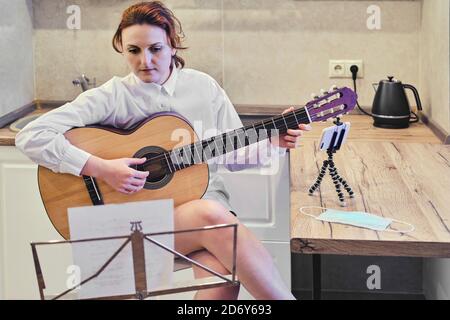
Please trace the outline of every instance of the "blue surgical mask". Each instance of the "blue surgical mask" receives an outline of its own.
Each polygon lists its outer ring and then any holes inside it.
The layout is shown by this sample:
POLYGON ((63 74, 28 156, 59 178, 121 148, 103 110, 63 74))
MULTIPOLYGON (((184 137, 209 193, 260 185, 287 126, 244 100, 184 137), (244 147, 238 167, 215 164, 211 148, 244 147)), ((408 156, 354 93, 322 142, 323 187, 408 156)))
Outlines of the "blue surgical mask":
POLYGON ((404 233, 408 233, 414 231, 414 226, 408 223, 404 222, 394 219, 381 217, 377 215, 359 211, 342 211, 333 209, 329 209, 318 207, 305 207, 300 209, 300 212, 308 216, 310 216, 318 220, 331 223, 336 223, 354 226, 368 229, 378 231, 382 231, 404 233), (405 231, 393 230, 387 230, 394 221, 408 225, 411 227, 410 229, 405 231), (309 208, 314 208, 325 209, 325 211, 318 216, 316 216, 306 212, 303 210, 309 208))

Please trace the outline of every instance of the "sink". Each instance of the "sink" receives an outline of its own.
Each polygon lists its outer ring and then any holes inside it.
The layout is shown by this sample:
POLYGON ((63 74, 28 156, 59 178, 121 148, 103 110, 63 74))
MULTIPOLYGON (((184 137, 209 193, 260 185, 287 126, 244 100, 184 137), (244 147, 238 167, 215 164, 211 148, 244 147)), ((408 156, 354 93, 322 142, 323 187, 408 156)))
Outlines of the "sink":
POLYGON ((10 130, 14 132, 18 132, 22 130, 26 125, 35 120, 43 114, 33 114, 35 115, 31 115, 21 118, 18 120, 12 123, 9 127, 10 130))

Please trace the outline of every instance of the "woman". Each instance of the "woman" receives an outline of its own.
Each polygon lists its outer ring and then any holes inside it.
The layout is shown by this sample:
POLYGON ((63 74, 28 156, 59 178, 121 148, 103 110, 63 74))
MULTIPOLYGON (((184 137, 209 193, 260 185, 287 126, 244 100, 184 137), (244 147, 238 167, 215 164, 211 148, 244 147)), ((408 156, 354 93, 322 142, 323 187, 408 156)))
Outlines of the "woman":
MULTIPOLYGON (((146 159, 101 159, 70 144, 63 134, 72 128, 96 124, 109 125, 126 129, 147 118, 155 112, 168 111, 178 112, 191 122, 201 123, 204 130, 215 129, 223 131, 242 127, 242 123, 223 89, 208 75, 194 70, 184 69, 184 61, 176 52, 181 49, 181 25, 172 12, 158 1, 135 4, 126 10, 113 40, 114 49, 122 54, 133 73, 123 78, 115 77, 100 87, 85 92, 72 102, 44 115, 26 127, 16 137, 16 146, 34 161, 56 172, 90 176, 103 180, 120 193, 131 194, 141 191, 150 172, 135 171, 129 166, 143 163, 146 159)), ((240 281, 256 299, 293 299, 291 292, 287 289, 277 271, 269 254, 255 236, 231 214, 228 196, 221 179, 217 174, 217 165, 210 165, 211 175, 209 188, 203 199, 189 202, 175 208, 174 219, 176 229, 188 229, 220 224, 238 224, 237 273, 240 281)), ((231 243, 232 234, 230 230, 220 229, 205 236, 192 237, 188 234, 176 235, 175 240, 175 249, 222 274, 229 274, 232 266, 232 247, 224 244, 231 243)), ((295 148, 302 131, 311 129, 303 125, 297 130, 292 130, 276 139, 262 141, 259 146, 282 152, 287 148, 295 148)), ((200 291, 196 294, 196 299, 237 299, 239 288, 217 288, 200 291)), ((194 273, 196 278, 210 276, 195 266, 194 273)), ((267 162, 267 157, 256 155, 257 165, 267 162)), ((241 168, 232 164, 226 166, 232 170, 241 168)), ((248 152, 255 157, 255 148, 248 152)))

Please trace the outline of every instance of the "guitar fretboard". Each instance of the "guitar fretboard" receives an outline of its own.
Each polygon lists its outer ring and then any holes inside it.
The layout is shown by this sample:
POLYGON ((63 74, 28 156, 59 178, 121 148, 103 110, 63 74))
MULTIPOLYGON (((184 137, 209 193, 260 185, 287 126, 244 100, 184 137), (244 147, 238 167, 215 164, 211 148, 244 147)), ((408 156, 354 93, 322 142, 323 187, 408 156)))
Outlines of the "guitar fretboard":
POLYGON ((164 161, 171 173, 187 168, 193 165, 200 164, 212 159, 248 146, 255 143, 265 140, 273 136, 286 133, 290 129, 297 129, 300 124, 308 124, 312 122, 310 117, 306 108, 303 108, 248 126, 237 129, 217 136, 175 149, 162 155, 164 161))

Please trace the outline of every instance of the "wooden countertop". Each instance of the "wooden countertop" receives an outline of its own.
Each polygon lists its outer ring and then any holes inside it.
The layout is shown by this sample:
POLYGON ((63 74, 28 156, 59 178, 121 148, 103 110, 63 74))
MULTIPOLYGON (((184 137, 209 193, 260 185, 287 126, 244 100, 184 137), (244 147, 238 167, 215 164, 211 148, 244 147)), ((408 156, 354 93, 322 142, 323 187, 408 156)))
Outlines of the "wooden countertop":
MULTIPOLYGON (((0 146, 15 146, 15 137, 17 133, 9 129, 9 125, 8 127, 0 128, 0 146)), ((40 108, 28 114, 27 116, 38 114, 42 114, 47 112, 53 109, 54 108, 40 108)))
MULTIPOLYGON (((318 174, 323 162, 327 157, 326 153, 317 151, 317 141, 323 127, 330 126, 331 123, 316 124, 313 131, 304 137, 302 147, 290 152, 291 200, 291 247, 294 252, 314 254, 367 255, 394 256, 450 257, 450 211, 448 202, 450 187, 450 146, 443 146, 429 129, 422 124, 414 124, 410 129, 396 130, 377 129, 371 126, 370 118, 359 116, 348 116, 345 120, 350 120, 352 124, 350 139, 335 156, 336 165, 340 175, 349 183, 355 193, 355 199, 348 199, 346 191, 347 208, 340 208, 334 186, 328 173, 321 183, 321 190, 317 190, 314 196, 309 196, 308 191, 318 174), (407 222, 415 225, 415 231, 408 234, 380 232, 344 225, 325 223, 299 213, 299 209, 306 206, 318 206, 350 211, 364 211, 407 222)), ((395 223, 391 226, 400 229, 409 227, 395 223)), ((314 213, 321 213, 317 209, 314 213)))

